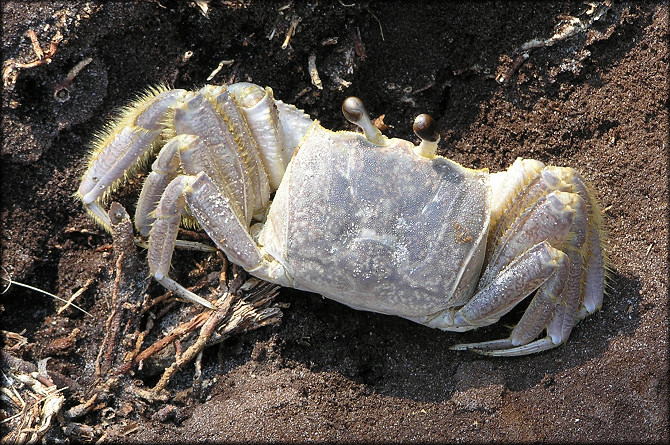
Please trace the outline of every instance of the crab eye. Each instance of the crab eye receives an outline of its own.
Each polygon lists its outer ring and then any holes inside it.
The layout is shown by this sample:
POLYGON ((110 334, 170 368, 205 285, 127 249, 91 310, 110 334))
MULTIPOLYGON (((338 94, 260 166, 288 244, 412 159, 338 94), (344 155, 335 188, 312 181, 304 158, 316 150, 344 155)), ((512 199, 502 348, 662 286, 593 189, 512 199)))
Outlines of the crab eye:
POLYGON ((366 111, 362 102, 358 97, 352 97, 354 96, 346 98, 342 105, 342 110, 345 118, 350 122, 354 124, 358 125, 360 121, 366 113, 366 111))
POLYGON ((364 131, 366 139, 370 142, 377 145, 385 145, 385 139, 378 128, 374 126, 362 102, 359 98, 353 96, 348 98, 343 102, 342 109, 344 115, 347 120, 361 128, 364 131))
POLYGON ((415 152, 419 155, 430 159, 435 157, 438 143, 440 139, 440 135, 437 129, 437 125, 434 119, 427 114, 421 114, 416 117, 413 125, 413 129, 417 137, 421 138, 421 143, 415 148, 415 152))
POLYGON ((435 142, 439 141, 439 133, 437 130, 437 125, 434 119, 430 115, 426 114, 419 114, 415 119, 413 126, 413 130, 417 137, 419 137, 422 141, 435 142))

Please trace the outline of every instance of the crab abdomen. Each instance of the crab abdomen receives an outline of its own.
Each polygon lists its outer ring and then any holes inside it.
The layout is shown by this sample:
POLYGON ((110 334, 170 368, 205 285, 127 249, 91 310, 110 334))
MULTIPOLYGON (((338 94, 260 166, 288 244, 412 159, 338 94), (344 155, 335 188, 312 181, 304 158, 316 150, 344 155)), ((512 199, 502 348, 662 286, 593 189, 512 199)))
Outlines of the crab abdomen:
POLYGON ((294 280, 294 288, 316 292, 353 307, 406 317, 426 315, 463 302, 472 292, 482 265, 489 220, 489 185, 487 172, 467 169, 442 157, 427 159, 414 153, 412 143, 393 139, 385 147, 372 144, 359 134, 350 132, 332 132, 315 123, 295 154, 273 202, 261 241, 266 251, 282 262, 294 280))

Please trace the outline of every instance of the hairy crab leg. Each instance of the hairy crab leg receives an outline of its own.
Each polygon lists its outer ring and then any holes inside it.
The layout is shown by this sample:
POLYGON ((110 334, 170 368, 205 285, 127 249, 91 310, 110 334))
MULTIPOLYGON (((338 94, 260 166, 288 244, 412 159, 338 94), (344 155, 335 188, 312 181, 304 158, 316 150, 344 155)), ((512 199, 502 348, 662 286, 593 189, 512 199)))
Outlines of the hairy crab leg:
POLYGON ((253 85, 251 89, 236 85, 230 88, 207 86, 174 106, 174 118, 167 130, 177 135, 167 143, 159 154, 138 204, 138 228, 144 236, 149 230, 148 257, 151 273, 161 284, 183 297, 209 307, 210 303, 184 288, 168 276, 173 248, 187 242, 176 239, 179 225, 185 215, 196 220, 231 260, 263 278, 288 284, 283 267, 264 258, 257 245, 248 232, 252 219, 262 217, 268 205, 272 188, 267 171, 275 172, 281 166, 282 175, 294 149, 286 147, 281 125, 276 128, 276 137, 271 141, 263 140, 258 144, 254 136, 255 126, 266 121, 277 123, 281 116, 298 125, 287 132, 292 142, 299 141, 312 121, 309 117, 297 109, 274 102, 271 90, 265 91, 253 85), (177 176, 180 167, 185 175, 177 176))
POLYGON ((577 194, 555 191, 537 200, 522 217, 517 218, 505 235, 480 281, 480 288, 485 286, 493 277, 517 256, 530 246, 541 240, 546 240, 553 246, 561 248, 572 227, 577 213, 583 211, 583 202, 577 194))
MULTIPOLYGON (((561 303, 561 294, 568 279, 569 269, 568 265, 563 263, 536 293, 519 322, 512 331, 509 338, 475 343, 458 344, 449 348, 453 350, 473 350, 481 354, 497 356, 510 356, 523 355, 534 352, 539 352, 556 346, 549 336, 534 341, 547 326, 556 312, 557 308, 561 303)), ((564 263, 569 263, 568 257, 564 256, 564 263)))
MULTIPOLYGON (((176 176, 165 188, 154 212, 154 220, 149 232, 148 259, 151 273, 155 279, 168 289, 187 299, 204 305, 211 308, 211 303, 175 282, 168 274, 174 248, 179 242, 177 235, 182 216, 186 214, 186 195, 192 191, 191 186, 198 178, 203 177, 207 179, 220 198, 226 202, 225 210, 231 210, 231 222, 246 225, 251 218, 251 212, 257 203, 258 190, 254 188, 259 179, 255 183, 243 164, 244 160, 238 153, 239 145, 235 143, 234 134, 230 129, 223 127, 212 104, 203 95, 197 94, 175 110, 174 126, 177 132, 188 131, 202 135, 198 136, 181 134, 175 137, 166 145, 167 149, 161 152, 166 157, 178 158, 187 175, 176 176), (205 171, 219 177, 218 186, 214 186, 205 171)), ((204 218, 193 215, 201 225, 204 218)), ((207 210, 213 212, 220 210, 211 208, 207 210)))
MULTIPOLYGON (((283 129, 279 122, 278 112, 272 97, 272 90, 268 88, 264 90, 256 85, 247 83, 229 85, 228 91, 244 114, 250 130, 250 134, 257 143, 259 147, 263 147, 260 152, 269 180, 272 189, 276 191, 284 175, 286 166, 290 160, 290 156, 285 153, 286 148, 283 129)), ((222 100, 217 97, 217 101, 222 100)))
MULTIPOLYGON (((154 213, 163 193, 171 181, 177 176, 180 165, 179 151, 191 145, 196 137, 187 135, 179 135, 169 141, 160 151, 152 166, 152 170, 145 181, 137 203, 135 215, 135 226, 142 238, 146 238, 149 234, 155 219, 154 213)), ((184 249, 210 252, 218 250, 213 246, 194 241, 176 240, 174 246, 184 249)), ((140 238, 135 243, 148 249, 148 244, 140 238)))
POLYGON ((232 94, 226 89, 218 87, 206 86, 201 91, 212 103, 220 115, 224 117, 224 121, 228 125, 230 133, 235 136, 234 141, 239 154, 245 162, 246 172, 256 179, 255 185, 259 199, 256 204, 252 215, 253 219, 263 219, 270 203, 270 195, 273 190, 271 186, 267 168, 263 158, 263 153, 253 136, 244 113, 232 94))
MULTIPOLYGON (((503 214, 511 208, 512 204, 524 188, 527 188, 530 183, 538 177, 546 165, 538 160, 517 158, 514 162, 507 170, 490 174, 490 181, 493 194, 491 205, 491 215, 492 227, 498 227, 497 223, 503 214)), ((493 232, 490 237, 494 241, 493 232)))
MULTIPOLYGON (((540 282, 526 293, 509 294, 508 284, 500 284, 500 280, 509 273, 510 267, 522 277, 527 274, 530 281, 534 280, 539 273, 531 268, 526 271, 512 264, 517 264, 529 255, 530 251, 542 245, 563 247, 566 242, 570 248, 568 252, 574 251, 583 244, 583 237, 574 235, 575 231, 584 232, 586 225, 586 215, 583 201, 577 194, 553 190, 543 197, 538 191, 539 199, 510 224, 502 223, 509 226, 491 258, 491 262, 482 276, 478 293, 463 307, 454 313, 453 320, 447 320, 453 325, 437 326, 447 330, 463 328, 468 325, 477 326, 492 324, 529 294, 539 288, 539 299, 527 309, 530 313, 515 334, 515 342, 530 335, 530 330, 536 333, 529 341, 536 337, 545 327, 555 310, 547 311, 546 306, 539 303, 546 300, 545 296, 555 294, 558 290, 560 296, 567 280, 571 277, 565 270, 572 271, 571 262, 563 259, 566 255, 561 251, 552 247, 550 252, 561 252, 553 257, 559 271, 544 283, 540 282), (544 319, 544 323, 539 330, 535 322, 539 319, 544 319), (464 320, 461 327, 459 317, 464 320)), ((458 349, 481 348, 485 344, 458 345, 458 349)), ((551 185, 543 184, 544 193, 551 189, 551 185)), ((517 346, 510 343, 503 346, 517 346)))
MULTIPOLYGON (((547 167, 524 185, 522 177, 528 175, 515 166, 521 162, 525 163, 530 162, 541 164, 537 161, 517 159, 507 172, 496 173, 491 176, 492 188, 502 187, 514 189, 517 187, 506 185, 511 182, 522 184, 526 189, 521 193, 517 190, 517 197, 504 206, 500 205, 496 206, 496 201, 502 201, 494 199, 492 210, 492 220, 497 222, 489 238, 489 242, 487 246, 486 263, 490 262, 492 256, 504 234, 517 217, 528 208, 530 203, 549 189, 565 191, 578 194, 584 201, 586 208, 587 222, 586 247, 584 253, 584 272, 581 279, 584 284, 579 312, 577 318, 581 319, 601 308, 604 292, 604 278, 603 269, 607 269, 607 259, 605 253, 602 213, 592 190, 578 172, 571 168, 561 167, 547 167), (504 219, 493 215, 498 207, 506 211, 504 219)), ((495 194, 500 195, 500 191, 495 194)))
POLYGON ((279 186, 295 149, 313 122, 309 116, 292 105, 288 105, 274 99, 272 89, 268 87, 264 89, 256 85, 248 83, 238 83, 229 86, 228 90, 245 116, 251 134, 258 145, 261 158, 269 178, 272 190, 276 190, 279 186))
POLYGON ((579 195, 584 199, 588 216, 588 226, 586 236, 586 249, 584 273, 582 279, 584 283, 582 300, 579 313, 577 317, 580 320, 599 309, 602 305, 604 294, 604 287, 605 275, 602 271, 607 269, 608 263, 604 250, 604 238, 602 216, 602 212, 593 192, 579 173, 571 169, 567 169, 570 176, 570 181, 579 195))
POLYGON ((264 209, 269 201, 270 193, 267 175, 260 164, 255 147, 245 147, 237 143, 238 135, 229 127, 227 115, 224 121, 212 102, 202 94, 198 94, 175 109, 174 127, 177 134, 189 134, 197 136, 203 148, 192 152, 194 168, 206 171, 218 185, 227 187, 232 192, 234 200, 239 204, 246 224, 250 224, 253 214, 258 210, 264 209))
POLYGON ((94 151, 77 193, 91 215, 109 232, 111 226, 109 219, 101 204, 107 194, 115 189, 125 176, 155 152, 156 144, 160 141, 165 119, 172 107, 190 94, 184 90, 160 90, 153 90, 124 111, 120 120, 98 136, 94 151))
MULTIPOLYGON (((286 164, 290 161, 294 152, 309 129, 315 122, 311 117, 293 105, 284 103, 280 100, 275 100, 274 103, 276 107, 284 138, 285 149, 282 150, 286 164)), ((251 114, 256 114, 254 109, 245 110, 247 116, 251 121, 251 114)))
MULTIPOLYGON (((553 168, 543 167, 538 173, 529 177, 523 178, 528 180, 516 191, 516 195, 508 202, 503 213, 494 220, 494 224, 490 232, 485 259, 485 265, 493 262, 495 257, 500 251, 500 246, 511 233, 518 229, 519 220, 523 220, 524 216, 529 214, 537 201, 552 191, 573 192, 572 187, 556 174, 553 168)), ((513 172, 512 177, 518 180, 525 176, 525 172, 519 172, 516 161, 509 170, 513 172)), ((509 190, 503 182, 502 186, 509 190)), ((513 185, 512 189, 517 188, 513 185)))
MULTIPOLYGON (((603 265, 605 261, 602 251, 601 240, 601 219, 600 210, 592 194, 579 174, 571 168, 548 167, 556 177, 570 186, 581 197, 582 207, 576 214, 576 220, 571 234, 563 248, 568 254, 570 262, 566 284, 561 294, 559 303, 551 319, 546 327, 547 335, 543 338, 525 344, 514 339, 522 335, 526 338, 533 334, 529 329, 527 335, 522 332, 525 330, 523 317, 512 333, 509 339, 476 344, 464 345, 463 349, 472 348, 485 355, 504 356, 516 356, 539 352, 556 347, 567 340, 577 320, 596 310, 602 302, 603 284, 603 265), (599 271, 594 272, 594 267, 600 267, 599 271), (591 296, 600 291, 600 295, 591 296), (591 307, 590 313, 587 304, 591 307)), ((532 309, 530 306, 524 316, 532 309)))

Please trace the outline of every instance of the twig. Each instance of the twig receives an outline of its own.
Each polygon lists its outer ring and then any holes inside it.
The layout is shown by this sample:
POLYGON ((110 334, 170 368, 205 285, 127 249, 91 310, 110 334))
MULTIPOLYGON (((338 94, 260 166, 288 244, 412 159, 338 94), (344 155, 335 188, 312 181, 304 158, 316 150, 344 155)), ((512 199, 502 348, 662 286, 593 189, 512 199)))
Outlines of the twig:
MULTIPOLYGON (((4 351, 0 350, 0 369, 15 369, 21 372, 28 374, 39 371, 37 365, 23 360, 12 355, 4 351)), ((55 371, 48 371, 48 374, 52 382, 53 382, 59 387, 67 387, 77 391, 82 387, 76 382, 70 378, 63 375, 55 371)))
POLYGON ((72 82, 82 69, 88 65, 93 60, 90 56, 77 64, 72 68, 65 79, 59 84, 55 86, 54 91, 54 99, 59 102, 63 103, 70 99, 70 90, 72 87, 72 82))
POLYGON ((9 59, 4 62, 2 75, 4 87, 11 90, 16 82, 18 75, 19 69, 26 69, 36 67, 43 64, 47 64, 51 63, 53 57, 56 53, 58 46, 64 37, 58 29, 53 37, 52 37, 49 48, 45 51, 42 50, 37 37, 33 30, 28 30, 26 34, 30 38, 34 52, 37 57, 35 60, 25 63, 19 62, 15 59, 9 59))
POLYGON ((377 16, 368 8, 365 9, 373 16, 373 17, 378 23, 380 31, 382 41, 385 41, 384 37, 383 30, 381 22, 377 16))
POLYGON ((108 318, 106 325, 107 332, 96 361, 96 372, 98 376, 106 375, 114 365, 115 361, 124 360, 124 355, 118 350, 118 346, 124 336, 135 335, 139 332, 138 315, 148 284, 145 262, 139 259, 134 243, 133 226, 129 216, 123 207, 119 203, 114 203, 110 206, 109 215, 112 222, 113 248, 116 256, 114 281, 112 289, 112 312, 108 318))
POLYGON ((95 280, 94 278, 91 278, 84 284, 85 285, 72 295, 65 305, 59 308, 57 312, 58 316, 59 315, 71 305, 75 306, 72 302, 80 296, 86 291, 95 280))
POLYGON ((291 38, 295 32, 297 25, 301 22, 302 18, 295 16, 297 17, 292 18, 289 28, 287 32, 286 37, 281 47, 284 51, 288 46, 291 38))
POLYGON ((525 61, 530 57, 529 52, 534 49, 553 46, 555 43, 566 40, 580 33, 587 31, 594 23, 602 18, 611 7, 610 1, 605 1, 591 4, 591 9, 585 12, 589 19, 584 21, 577 17, 569 17, 568 21, 563 23, 556 27, 554 33, 551 37, 544 39, 533 39, 523 44, 515 51, 515 55, 510 66, 495 78, 498 83, 506 83, 525 61))
POLYGON ((154 392, 157 393, 164 389, 174 374, 186 364, 195 358, 197 354, 201 352, 220 324, 226 317, 234 300, 240 297, 233 294, 227 293, 222 298, 223 300, 216 310, 209 318, 202 327, 200 334, 196 342, 192 345, 182 354, 178 356, 173 364, 164 372, 159 381, 153 389, 154 392))
POLYGON ((308 69, 312 83, 317 89, 322 90, 323 88, 322 82, 319 75, 316 65, 316 55, 312 52, 308 58, 308 69))
POLYGON ((223 60, 218 64, 217 68, 213 70, 211 74, 208 76, 206 80, 209 81, 213 79, 221 70, 224 66, 229 66, 231 65, 236 61, 233 59, 229 60, 223 60))
POLYGON ((117 373, 124 373, 129 371, 135 363, 137 364, 147 359, 166 347, 184 334, 191 332, 204 324, 207 321, 208 313, 212 311, 208 309, 203 312, 199 313, 196 317, 180 325, 164 337, 156 342, 140 353, 133 359, 132 363, 126 363, 117 370, 117 373))
POLYGON ((12 280, 9 274, 6 269, 2 266, 0 266, 4 274, 3 276, 0 276, 0 280, 4 280, 9 284, 4 288, 0 294, 4 294, 8 291, 12 284, 32 290, 43 294, 49 296, 62 302, 70 304, 77 309, 91 317, 94 316, 82 308, 58 296, 38 288, 22 283, 12 280))

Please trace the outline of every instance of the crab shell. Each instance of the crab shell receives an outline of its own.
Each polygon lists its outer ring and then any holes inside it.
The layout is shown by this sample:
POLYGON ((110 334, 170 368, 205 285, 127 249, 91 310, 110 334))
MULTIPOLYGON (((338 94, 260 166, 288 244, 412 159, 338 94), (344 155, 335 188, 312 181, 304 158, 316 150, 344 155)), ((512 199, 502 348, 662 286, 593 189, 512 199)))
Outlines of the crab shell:
POLYGON ((295 288, 315 292, 355 308, 406 317, 426 316, 463 303, 473 293, 483 263, 490 218, 491 191, 487 171, 467 169, 443 157, 429 159, 416 154, 414 144, 400 139, 392 139, 382 146, 374 145, 361 134, 350 132, 332 132, 314 123, 296 151, 273 201, 265 226, 259 238, 267 253, 283 265, 295 288))
POLYGON ((373 127, 361 104, 353 119, 365 132, 329 131, 300 111, 273 98, 271 89, 249 84, 235 84, 228 87, 206 87, 195 93, 178 90, 154 91, 132 107, 100 138, 78 193, 90 213, 108 229, 109 219, 100 204, 142 160, 159 152, 138 201, 135 222, 141 236, 149 235, 148 259, 152 275, 167 288, 191 300, 210 306, 209 302, 182 287, 168 276, 173 248, 188 244, 176 239, 180 222, 195 220, 229 259, 263 280, 316 293, 358 309, 400 316, 442 330, 463 331, 494 323, 528 296, 533 295, 524 315, 507 339, 454 346, 492 355, 521 355, 549 349, 566 341, 574 325, 602 305, 606 262, 601 214, 593 192, 574 169, 544 166, 540 161, 518 159, 507 171, 491 174, 485 169, 474 171, 436 154, 437 138, 422 136, 420 146, 401 139, 387 139, 373 127), (535 340, 546 329, 546 337, 535 340))

